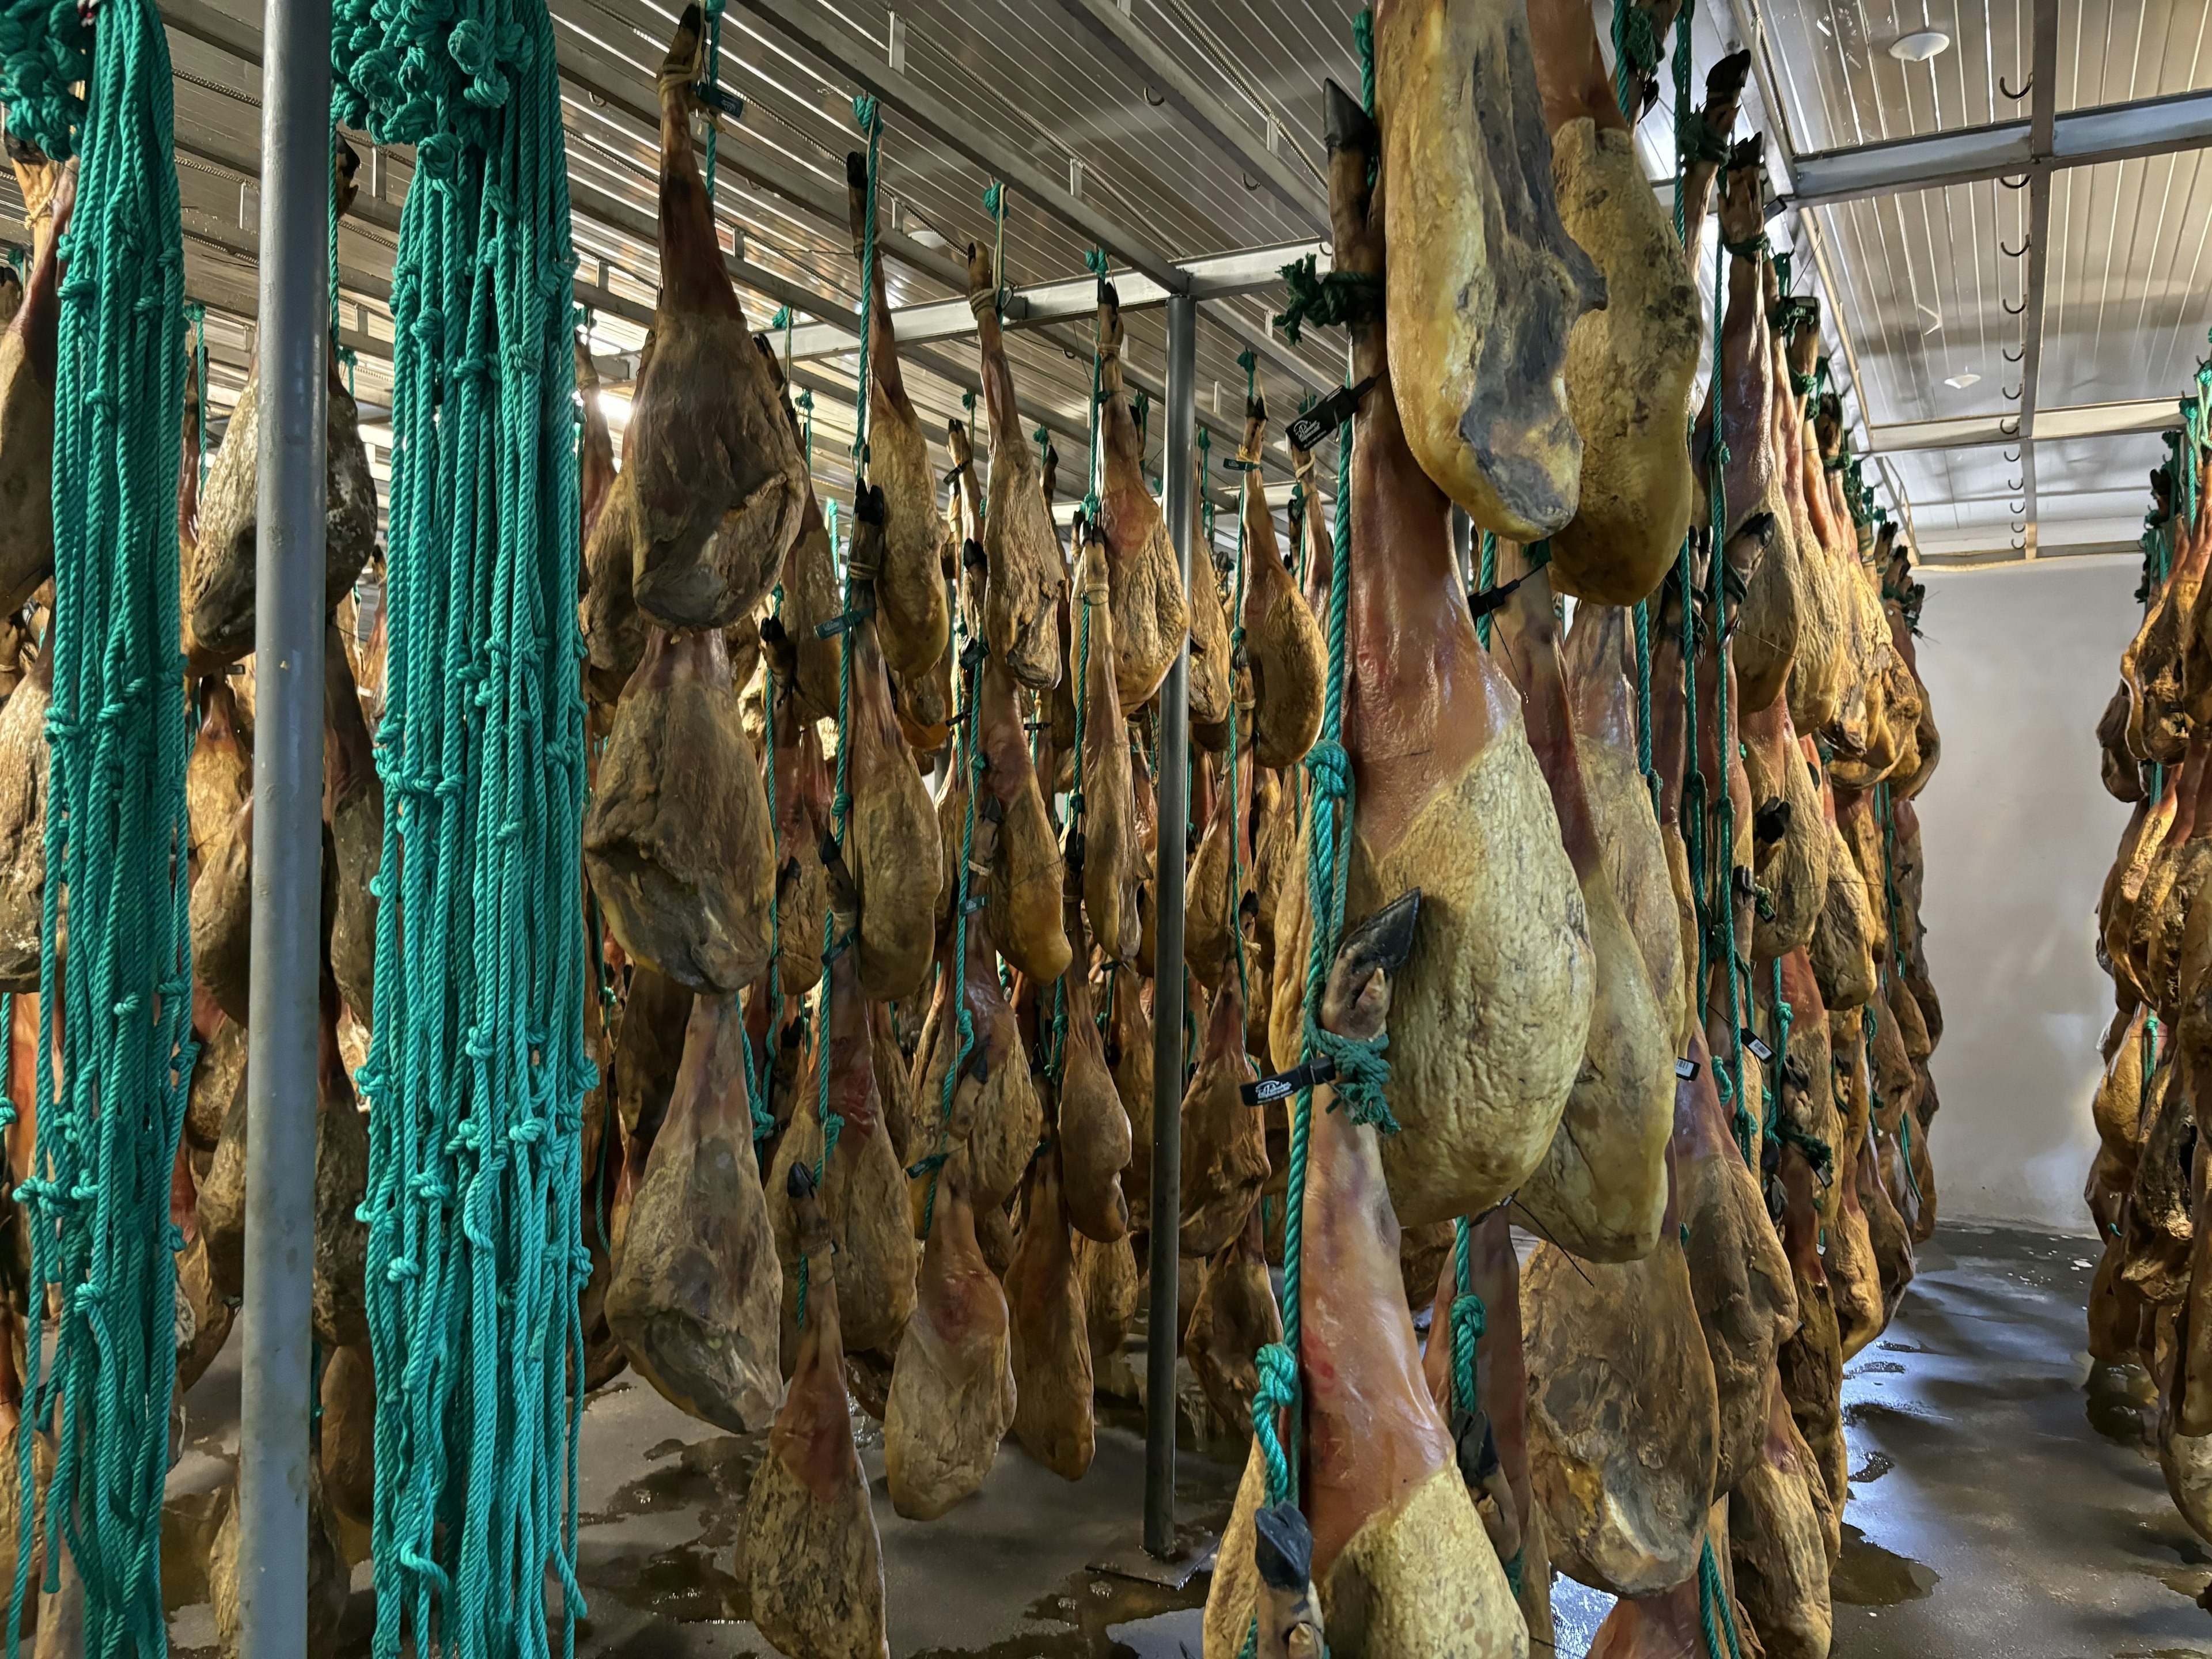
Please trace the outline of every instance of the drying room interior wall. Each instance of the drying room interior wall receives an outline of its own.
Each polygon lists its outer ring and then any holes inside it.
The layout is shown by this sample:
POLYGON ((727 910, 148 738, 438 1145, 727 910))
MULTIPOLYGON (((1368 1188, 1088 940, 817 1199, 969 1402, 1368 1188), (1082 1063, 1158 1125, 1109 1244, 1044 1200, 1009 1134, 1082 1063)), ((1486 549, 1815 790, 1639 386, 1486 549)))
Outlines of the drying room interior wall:
POLYGON ((2096 901, 2129 811, 2102 789, 2094 727, 2118 683, 2118 659, 2139 623, 2136 555, 2069 557, 1985 568, 1929 569, 1918 659, 1944 742, 1942 765, 1917 805, 1924 836, 1927 949, 1948 1027, 1932 1066, 1942 1107, 1929 1133, 1946 1218, 2017 1222, 2072 1232, 2090 1231, 2080 1194, 2096 1144, 2088 1104, 2100 1068, 2096 1041, 2112 1008, 2112 987, 2094 957, 2096 901))

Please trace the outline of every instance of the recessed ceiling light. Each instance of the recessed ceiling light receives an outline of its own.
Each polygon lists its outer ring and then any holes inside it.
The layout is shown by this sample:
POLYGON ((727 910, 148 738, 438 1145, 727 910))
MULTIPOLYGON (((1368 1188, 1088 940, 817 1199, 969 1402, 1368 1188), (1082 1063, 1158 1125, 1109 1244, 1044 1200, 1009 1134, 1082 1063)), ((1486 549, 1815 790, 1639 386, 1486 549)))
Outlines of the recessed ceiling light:
POLYGON ((1948 34, 1937 30, 1926 30, 1906 34, 1892 42, 1887 50, 1893 58, 1900 61, 1923 63, 1933 58, 1948 48, 1952 40, 1948 34))
POLYGON ((912 240, 927 248, 938 249, 948 246, 945 236, 933 227, 925 224, 917 226, 908 234, 912 240))
POLYGON ((1964 390, 1978 383, 1981 376, 1971 371, 1963 371, 1946 378, 1943 383, 1954 389, 1964 390))

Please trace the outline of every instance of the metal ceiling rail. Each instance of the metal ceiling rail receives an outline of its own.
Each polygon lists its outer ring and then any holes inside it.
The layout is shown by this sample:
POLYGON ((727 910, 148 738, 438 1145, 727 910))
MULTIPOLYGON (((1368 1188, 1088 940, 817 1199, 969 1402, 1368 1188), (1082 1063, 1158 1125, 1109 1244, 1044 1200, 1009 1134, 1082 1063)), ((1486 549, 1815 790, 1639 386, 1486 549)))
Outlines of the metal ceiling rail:
POLYGON ((2040 137, 2033 118, 1798 155, 1792 161, 1798 191, 1792 199, 1802 204, 1826 204, 1895 192, 2188 150, 2212 145, 2212 91, 2198 91, 2056 114, 2040 137))
POLYGON ((736 0, 742 9, 766 22, 935 139, 1082 234, 1173 292, 1182 292, 1184 280, 1174 262, 1146 239, 1073 195, 1030 160, 979 137, 975 126, 950 106, 889 64, 879 47, 839 21, 815 0, 736 0))
MULTIPOLYGON (((1279 282, 1281 268, 1310 256, 1326 257, 1327 243, 1307 240, 1199 258, 1179 265, 1182 285, 1175 290, 1205 299, 1239 295, 1271 288, 1279 282)), ((1090 318, 1097 309, 1097 279, 1089 275, 1014 289, 1006 319, 1010 327, 1090 318)), ((966 297, 892 309, 892 316, 902 352, 909 343, 962 337, 974 333, 976 324, 966 297)), ((804 324, 793 331, 792 354, 799 358, 830 356, 857 349, 857 317, 850 325, 828 321, 804 324)), ((1110 273, 1123 311, 1163 306, 1171 291, 1140 271, 1110 273)))
POLYGON ((1115 0, 1059 0, 1062 9, 1204 136, 1234 158, 1249 177, 1319 231, 1327 232, 1330 223, 1326 197, 1319 184, 1300 167, 1293 166, 1227 113, 1220 97, 1201 87, 1171 52, 1115 0))
MULTIPOLYGON (((2142 434, 2178 428, 2182 425, 2178 401, 2162 398, 2045 408, 2038 410, 2034 434, 2038 441, 2142 434)), ((1882 454, 2021 445, 2021 440, 2006 428, 2013 417, 1991 414, 1877 426, 1871 428, 1871 453, 1882 454)))

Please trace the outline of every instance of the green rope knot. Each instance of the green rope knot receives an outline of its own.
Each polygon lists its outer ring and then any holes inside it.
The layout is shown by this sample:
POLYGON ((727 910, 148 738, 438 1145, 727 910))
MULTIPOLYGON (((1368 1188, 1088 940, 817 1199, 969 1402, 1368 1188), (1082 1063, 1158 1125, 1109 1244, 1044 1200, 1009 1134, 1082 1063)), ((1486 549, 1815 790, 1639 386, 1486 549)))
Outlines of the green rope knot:
POLYGON ((1262 1346, 1255 1357, 1259 1382, 1252 1401, 1251 1414, 1255 1435, 1266 1468, 1266 1486, 1269 1506, 1289 1501, 1291 1492, 1289 1466, 1275 1422, 1279 1413, 1291 1407, 1297 1396, 1297 1374, 1296 1361, 1288 1348, 1279 1342, 1262 1346))
POLYGON ((1387 1031, 1370 1040, 1347 1037, 1310 1023, 1306 1034, 1310 1044, 1328 1057, 1335 1069, 1334 1090, 1338 1103, 1347 1109, 1353 1123, 1375 1127, 1386 1134, 1398 1133, 1401 1127, 1389 1110, 1385 1096, 1391 1070, 1382 1054, 1389 1041, 1387 1031))
POLYGON ((1292 343, 1302 343, 1302 328, 1309 324, 1322 326, 1361 326, 1382 317, 1385 281, 1380 274, 1343 270, 1318 274, 1315 255, 1282 267, 1279 273, 1290 296, 1285 310, 1273 319, 1292 343))
POLYGON ((1661 50, 1650 13, 1622 0, 1616 11, 1616 38, 1621 58, 1639 72, 1647 73, 1656 69, 1660 62, 1661 50))

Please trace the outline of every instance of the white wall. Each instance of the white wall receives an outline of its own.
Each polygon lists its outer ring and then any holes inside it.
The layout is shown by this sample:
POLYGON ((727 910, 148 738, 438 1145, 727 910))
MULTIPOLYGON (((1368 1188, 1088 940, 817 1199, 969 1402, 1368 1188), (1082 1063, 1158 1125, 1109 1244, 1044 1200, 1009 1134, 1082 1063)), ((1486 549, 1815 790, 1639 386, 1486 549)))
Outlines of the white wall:
POLYGON ((1929 570, 1918 659, 1943 740, 1943 762, 1917 805, 1923 836, 1928 954, 1946 1017, 1946 1035, 1932 1061, 1942 1106, 1930 1133, 1944 1218, 2018 1222, 2073 1232, 2090 1231, 2080 1196, 2096 1142, 2088 1103, 2100 1066, 2095 1042, 2112 1008, 2111 984, 2094 962, 2095 903, 2129 811, 2102 789, 2094 727, 2118 683, 2118 657, 2138 625, 2139 557, 2127 555, 2072 557, 1979 569, 1929 570))

